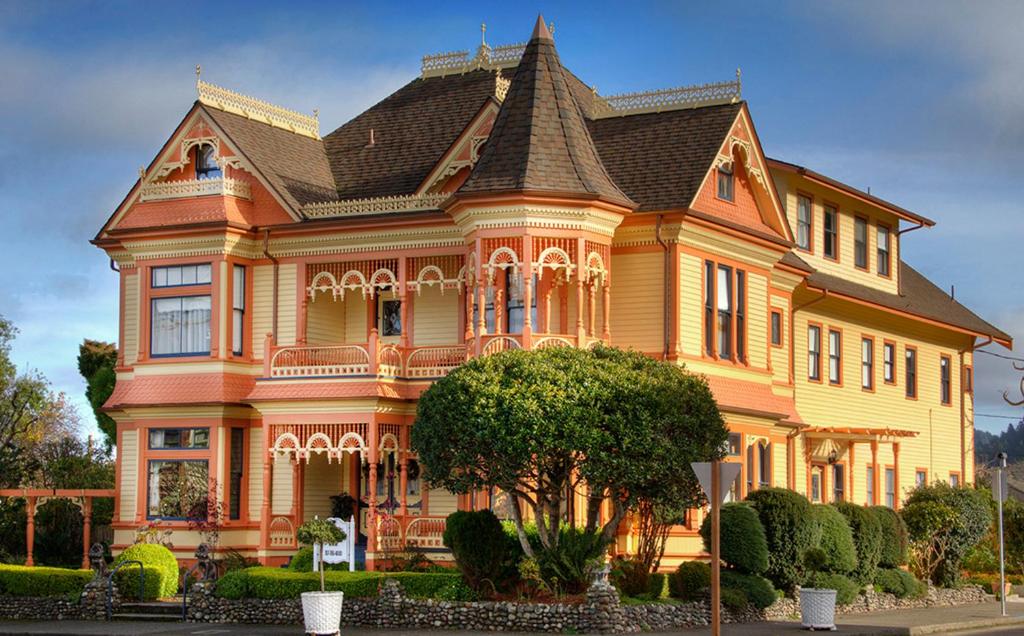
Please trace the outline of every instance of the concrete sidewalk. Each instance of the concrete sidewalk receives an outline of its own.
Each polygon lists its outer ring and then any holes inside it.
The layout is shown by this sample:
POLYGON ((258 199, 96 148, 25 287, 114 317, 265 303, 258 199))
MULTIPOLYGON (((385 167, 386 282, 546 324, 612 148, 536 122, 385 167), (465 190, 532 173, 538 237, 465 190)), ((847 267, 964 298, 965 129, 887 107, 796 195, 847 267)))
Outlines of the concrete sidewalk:
MULTIPOLYGON (((913 636, 1004 628, 1018 625, 1024 634, 1024 609, 1014 604, 1009 605, 1010 617, 1001 617, 998 602, 977 605, 956 607, 943 607, 843 616, 839 618, 836 636, 913 636)), ((266 636, 300 636, 303 632, 300 626, 280 626, 162 623, 116 621, 108 623, 92 621, 0 621, 0 636, 234 636, 241 635, 266 636)), ((723 625, 723 636, 771 636, 805 633, 798 621, 723 625)), ((383 630, 364 628, 344 628, 342 636, 410 636, 424 633, 424 630, 383 630)), ((680 636, 710 636, 709 627, 671 632, 680 636)), ((434 632, 464 636, 494 636, 494 632, 434 632)), ((504 636, 517 636, 506 632, 504 636)))

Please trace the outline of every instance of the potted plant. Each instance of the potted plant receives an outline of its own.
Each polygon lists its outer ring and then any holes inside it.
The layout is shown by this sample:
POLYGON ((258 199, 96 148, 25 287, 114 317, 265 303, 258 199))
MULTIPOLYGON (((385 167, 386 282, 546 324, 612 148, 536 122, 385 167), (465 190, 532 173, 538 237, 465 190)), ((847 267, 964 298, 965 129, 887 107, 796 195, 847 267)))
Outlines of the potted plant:
POLYGON ((812 548, 805 552, 803 558, 804 566, 808 573, 808 587, 800 587, 799 594, 802 626, 812 630, 821 629, 836 630, 835 624, 836 590, 816 587, 822 580, 823 572, 827 565, 828 558, 825 552, 819 548, 812 548))
MULTIPOLYGON (((320 579, 320 592, 302 592, 301 597, 306 634, 339 634, 343 597, 343 592, 339 591, 326 592, 325 587, 324 562, 321 557, 318 562, 318 568, 320 579)), ((312 546, 322 557, 325 545, 339 543, 346 538, 346 534, 331 522, 315 517, 298 528, 297 539, 299 543, 312 546)))

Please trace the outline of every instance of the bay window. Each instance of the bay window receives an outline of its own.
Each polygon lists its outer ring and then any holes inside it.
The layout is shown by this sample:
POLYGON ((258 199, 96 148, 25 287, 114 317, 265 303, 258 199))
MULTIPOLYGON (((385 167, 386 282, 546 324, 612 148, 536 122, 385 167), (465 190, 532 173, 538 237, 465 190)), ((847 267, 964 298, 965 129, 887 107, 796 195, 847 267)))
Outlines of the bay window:
POLYGON ((211 347, 210 336, 211 300, 209 295, 201 296, 167 297, 154 298, 151 302, 151 352, 155 356, 209 355, 211 347))
POLYGON ((705 351, 709 356, 742 362, 746 360, 746 279, 744 271, 710 261, 705 261, 705 351))
MULTIPOLYGON (((502 333, 515 334, 522 333, 525 323, 525 294, 524 275, 510 268, 504 270, 501 282, 503 287, 497 288, 493 285, 488 285, 484 291, 484 317, 487 333, 492 334, 496 333, 496 302, 499 297, 498 289, 503 289, 501 296, 502 322, 502 333)), ((533 275, 530 313, 532 326, 537 327, 537 295, 538 280, 537 275, 533 275)), ((479 308, 474 303, 474 325, 477 321, 479 308)), ((585 308, 577 308, 578 312, 585 308)))

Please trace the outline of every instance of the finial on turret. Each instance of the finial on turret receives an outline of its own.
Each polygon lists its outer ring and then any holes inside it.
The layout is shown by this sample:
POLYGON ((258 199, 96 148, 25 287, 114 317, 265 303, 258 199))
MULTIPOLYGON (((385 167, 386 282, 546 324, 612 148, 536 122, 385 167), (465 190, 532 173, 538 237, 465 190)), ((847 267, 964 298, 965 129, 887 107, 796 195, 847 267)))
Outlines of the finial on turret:
POLYGON ((481 32, 481 46, 486 46, 485 36, 486 30, 486 23, 482 22, 480 26, 481 32))
POLYGON ((195 68, 195 72, 197 79, 197 83, 200 79, 201 73, 201 65, 197 64, 195 68))
POLYGON ((554 36, 555 32, 555 24, 552 20, 549 24, 549 32, 552 37, 554 36))
POLYGON ((315 118, 318 122, 319 116, 319 108, 315 108, 314 110, 313 108, 313 112, 314 120, 315 118))

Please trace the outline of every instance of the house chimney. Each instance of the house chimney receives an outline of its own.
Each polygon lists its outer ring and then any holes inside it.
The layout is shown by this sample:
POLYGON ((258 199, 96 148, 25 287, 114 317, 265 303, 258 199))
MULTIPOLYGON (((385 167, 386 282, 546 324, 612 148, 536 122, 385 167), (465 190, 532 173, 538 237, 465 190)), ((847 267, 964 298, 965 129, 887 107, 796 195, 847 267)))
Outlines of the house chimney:
POLYGON ((375 136, 374 129, 371 127, 369 130, 369 143, 364 147, 370 148, 375 146, 375 136))

